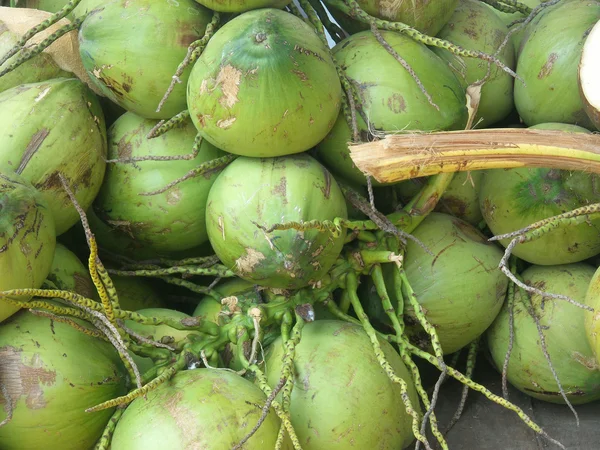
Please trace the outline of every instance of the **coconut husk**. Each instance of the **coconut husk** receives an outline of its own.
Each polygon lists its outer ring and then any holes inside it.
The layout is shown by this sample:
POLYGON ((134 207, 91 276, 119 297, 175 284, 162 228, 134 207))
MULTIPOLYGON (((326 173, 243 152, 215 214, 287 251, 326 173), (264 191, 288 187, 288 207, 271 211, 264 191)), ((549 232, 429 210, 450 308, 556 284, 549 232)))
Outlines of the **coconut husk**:
MULTIPOLYGON (((98 95, 102 95, 98 88, 94 86, 86 72, 81 61, 79 50, 78 35, 77 30, 73 30, 60 38, 43 51, 50 56, 59 68, 67 72, 71 72, 77 77, 84 82, 98 95)), ((0 33, 9 32, 20 38, 33 27, 46 20, 52 16, 52 13, 34 9, 20 8, 0 7, 0 33)), ((52 26, 36 35, 27 42, 27 45, 37 44, 59 29, 63 26, 70 24, 68 19, 63 18, 52 26)))

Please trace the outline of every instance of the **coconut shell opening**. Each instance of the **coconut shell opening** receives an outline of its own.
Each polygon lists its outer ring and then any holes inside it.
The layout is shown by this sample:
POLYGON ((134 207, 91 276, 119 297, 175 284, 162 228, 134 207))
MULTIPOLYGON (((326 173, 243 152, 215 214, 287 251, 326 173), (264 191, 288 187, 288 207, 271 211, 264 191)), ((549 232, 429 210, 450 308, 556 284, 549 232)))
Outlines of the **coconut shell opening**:
POLYGON ((579 83, 581 95, 588 116, 598 130, 600 130, 600 58, 597 57, 600 53, 600 20, 591 30, 584 45, 579 68, 579 83))

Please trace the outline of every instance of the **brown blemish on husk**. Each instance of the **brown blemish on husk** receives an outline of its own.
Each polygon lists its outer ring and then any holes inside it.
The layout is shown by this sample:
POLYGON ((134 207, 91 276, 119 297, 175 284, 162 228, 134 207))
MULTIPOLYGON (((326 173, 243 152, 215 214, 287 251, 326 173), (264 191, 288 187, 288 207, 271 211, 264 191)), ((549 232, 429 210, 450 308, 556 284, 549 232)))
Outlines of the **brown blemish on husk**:
POLYGON ((169 205, 176 205, 180 200, 182 195, 180 189, 177 187, 173 187, 173 188, 169 190, 166 194, 166 200, 169 205))
POLYGON ((557 60, 559 56, 555 53, 550 53, 546 62, 538 74, 538 79, 542 79, 550 75, 553 69, 554 64, 557 60))
MULTIPOLYGON (((16 348, 9 346, 0 348, 0 381, 6 388, 13 403, 13 409, 21 396, 25 398, 25 403, 28 409, 42 409, 47 405, 43 395, 43 386, 51 386, 55 384, 56 380, 56 372, 43 368, 44 364, 39 354, 34 354, 31 358, 29 365, 21 361, 21 353, 16 348)), ((0 399, 0 403, 4 403, 4 399, 0 399)))
POLYGON ((34 134, 27 145, 20 162, 18 167, 15 172, 18 174, 22 174, 25 169, 30 161, 42 144, 51 131, 46 128, 42 128, 34 134))
POLYGON ((598 362, 595 357, 587 357, 579 352, 574 351, 572 354, 573 359, 577 362, 585 367, 590 370, 596 370, 600 369, 598 362))
POLYGON ((242 72, 231 65, 222 66, 217 76, 216 81, 217 86, 221 85, 222 96, 219 100, 219 103, 226 108, 231 108, 238 102, 239 84, 240 86, 242 72))
POLYGON ((225 129, 229 128, 236 120, 235 116, 231 118, 227 119, 222 119, 217 121, 216 125, 220 128, 225 129))
POLYGON ((238 270, 240 274, 244 274, 251 273, 258 264, 265 259, 264 254, 252 248, 246 248, 246 254, 242 256, 236 260, 236 265, 238 270))
POLYGON ((404 112, 406 109, 406 105, 403 96, 398 93, 394 93, 391 97, 388 98, 387 105, 389 109, 393 112, 397 114, 404 112))
POLYGON ((272 192, 273 195, 278 195, 284 198, 283 203, 287 205, 287 198, 286 200, 287 190, 287 186, 286 177, 282 177, 279 183, 273 187, 272 192))
POLYGON ((74 273, 73 276, 75 287, 74 288, 77 293, 87 298, 93 298, 95 294, 95 289, 90 281, 87 276, 79 273, 74 273))

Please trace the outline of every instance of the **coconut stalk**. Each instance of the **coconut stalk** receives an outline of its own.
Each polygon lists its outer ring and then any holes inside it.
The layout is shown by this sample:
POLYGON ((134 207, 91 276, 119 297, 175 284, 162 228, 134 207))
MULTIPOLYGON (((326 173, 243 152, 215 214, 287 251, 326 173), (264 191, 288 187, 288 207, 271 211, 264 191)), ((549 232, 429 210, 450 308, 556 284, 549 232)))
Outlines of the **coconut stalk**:
POLYGON ((528 167, 550 168, 585 171, 600 174, 600 136, 593 134, 577 134, 546 130, 514 129, 491 129, 426 133, 412 133, 386 136, 383 140, 359 144, 349 144, 350 154, 355 165, 367 175, 382 183, 393 183, 413 178, 463 171, 528 167))

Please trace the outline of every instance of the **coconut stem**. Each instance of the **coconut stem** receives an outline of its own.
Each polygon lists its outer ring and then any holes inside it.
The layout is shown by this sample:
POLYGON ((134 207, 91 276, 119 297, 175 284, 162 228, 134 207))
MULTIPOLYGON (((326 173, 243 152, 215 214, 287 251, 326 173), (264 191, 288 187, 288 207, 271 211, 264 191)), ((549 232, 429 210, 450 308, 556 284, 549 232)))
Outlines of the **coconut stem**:
POLYGON ((423 443, 428 450, 432 450, 426 437, 420 433, 419 427, 421 420, 420 414, 414 409, 408 394, 408 387, 405 381, 397 375, 385 356, 379 342, 376 331, 371 324, 367 315, 363 309, 357 294, 358 284, 357 275, 352 272, 347 274, 346 279, 346 289, 349 295, 352 306, 356 315, 360 321, 360 323, 370 339, 375 355, 378 361, 390 380, 400 386, 401 397, 403 401, 406 411, 412 418, 412 430, 416 439, 423 443))
MULTIPOLYGON (((479 347, 480 339, 478 338, 470 344, 467 360, 465 375, 467 378, 472 379, 476 364, 477 354, 479 347)), ((444 436, 451 430, 461 417, 465 407, 469 391, 469 385, 463 385, 463 388, 460 403, 455 413, 444 432, 444 436)))
POLYGON ((213 12, 213 16, 206 28, 202 38, 191 43, 188 48, 187 53, 183 61, 179 64, 167 90, 158 105, 156 112, 160 112, 160 111, 168 99, 174 89, 176 84, 180 84, 182 82, 180 78, 184 71, 189 65, 194 63, 200 56, 211 38, 214 34, 218 27, 220 22, 220 14, 217 12, 213 12))
POLYGON ((188 265, 189 266, 175 266, 167 268, 154 269, 150 270, 117 270, 111 269, 108 271, 112 274, 120 276, 131 276, 150 277, 165 276, 174 274, 197 275, 224 277, 232 277, 236 275, 224 266, 219 264, 212 267, 206 268, 188 265))
POLYGON ((308 0, 311 5, 314 9, 323 24, 324 28, 328 31, 331 37, 335 43, 338 43, 348 36, 348 35, 338 24, 331 21, 322 3, 318 0, 308 0))
MULTIPOLYGON (((26 45, 29 40, 37 34, 45 30, 63 18, 74 10, 82 0, 70 0, 65 6, 55 13, 49 18, 28 30, 20 39, 0 60, 0 66, 2 66, 10 57, 14 55, 26 45)), ((71 28, 53 40, 55 40, 73 28, 71 28)), ((1 76, 9 72, 4 72, 0 74, 1 76)), ((49 38, 55 35, 57 33, 53 33, 49 38)), ((21 61, 21 64, 26 61, 21 61)), ((42 45, 43 43, 37 44, 42 45)))
POLYGON ((119 159, 112 159, 104 161, 108 164, 114 163, 133 164, 137 162, 148 161, 170 161, 193 160, 198 156, 203 138, 198 134, 195 139, 191 153, 180 155, 148 155, 144 156, 127 158, 119 159))
MULTIPOLYGON (((522 409, 510 402, 494 394, 482 385, 475 382, 454 368, 447 366, 448 374, 460 382, 467 385, 472 389, 483 394, 488 399, 516 413, 523 422, 530 428, 564 450, 566 450, 565 446, 551 437, 525 413, 522 409)), ((410 353, 427 361, 439 369, 439 365, 438 358, 407 342, 406 344, 409 348, 410 353)))
MULTIPOLYGON (((91 337, 98 338, 108 341, 108 338, 102 333, 100 331, 91 329, 81 325, 70 318, 62 315, 57 315, 48 311, 43 310, 29 309, 29 312, 34 315, 48 318, 54 321, 64 323, 69 325, 78 331, 91 337)), ((80 311, 72 309, 70 309, 70 316, 77 316, 79 312, 83 316, 89 321, 89 317, 80 311)))
MULTIPOLYGON (((510 283, 508 287, 507 298, 507 307, 509 315, 508 321, 509 327, 509 342, 502 369, 502 388, 503 396, 507 401, 509 397, 507 378, 507 375, 510 358, 514 344, 514 312, 515 296, 516 292, 514 283, 510 283)), ((517 262, 516 258, 512 258, 512 261, 510 265, 510 269, 511 273, 516 274, 517 268, 517 262)))
POLYGON ((117 408, 109 420, 105 427, 103 432, 94 449, 95 450, 107 450, 110 448, 111 440, 117 425, 123 414, 125 410, 124 408, 117 408))
MULTIPOLYGON (((420 374, 417 367, 410 358, 410 356, 403 345, 399 344, 399 352, 405 364, 412 374, 415 387, 425 407, 429 413, 431 430, 443 450, 447 450, 448 446, 442 434, 440 433, 436 416, 434 412, 435 401, 430 401, 426 392, 422 384, 420 374)), ((371 272, 371 276, 378 295, 381 300, 383 308, 391 322, 396 336, 402 337, 404 333, 404 324, 400 322, 397 312, 392 304, 386 287, 381 265, 375 265, 371 272)), ((427 422, 424 416, 420 432, 424 435, 426 431, 427 422)), ((400 295, 403 299, 401 290, 396 289, 396 296, 400 295)), ((417 441, 417 447, 420 446, 420 441, 417 441)))
POLYGON ((518 12, 524 15, 529 15, 532 10, 530 7, 523 3, 513 0, 479 0, 491 6, 495 9, 502 12, 507 13, 514 13, 518 12))
POLYGON ((24 63, 39 54, 62 36, 71 31, 79 28, 85 17, 81 17, 69 24, 62 27, 38 44, 29 48, 23 49, 18 57, 10 64, 0 72, 0 78, 16 69, 24 63))
POLYGON ((221 170, 238 157, 239 156, 230 154, 225 156, 208 161, 191 170, 183 176, 171 182, 159 190, 148 192, 138 194, 144 196, 151 196, 160 194, 185 181, 194 177, 204 175, 208 175, 214 172, 221 170))
POLYGON ((548 364, 548 366, 557 384, 558 389, 565 403, 572 412, 576 420, 577 428, 580 425, 579 416, 568 398, 564 390, 557 373, 552 363, 547 347, 545 337, 539 316, 537 314, 531 298, 529 294, 523 290, 521 292, 521 297, 522 301, 528 300, 526 307, 530 315, 535 322, 539 338, 540 347, 548 364))
POLYGON ((172 129, 178 126, 182 126, 190 116, 189 110, 184 110, 167 120, 161 120, 151 129, 147 135, 147 139, 152 139, 158 137, 172 129))

